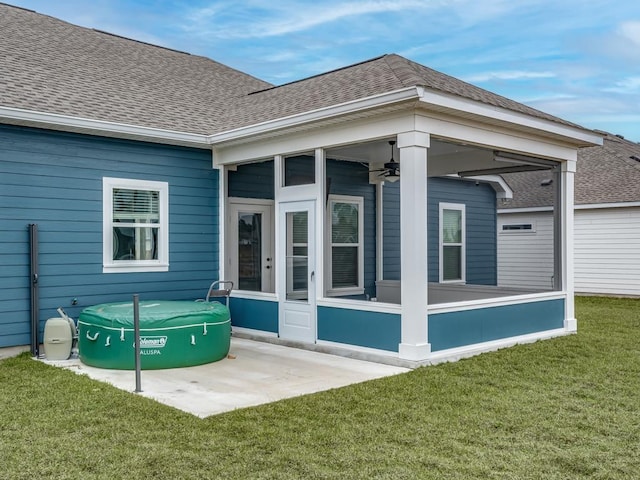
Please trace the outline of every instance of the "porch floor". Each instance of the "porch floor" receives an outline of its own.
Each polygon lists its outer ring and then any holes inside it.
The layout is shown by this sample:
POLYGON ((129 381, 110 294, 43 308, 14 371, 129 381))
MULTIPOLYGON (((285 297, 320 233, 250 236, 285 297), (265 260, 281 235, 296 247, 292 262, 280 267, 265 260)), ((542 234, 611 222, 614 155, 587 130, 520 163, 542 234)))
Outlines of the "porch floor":
POLYGON ((453 284, 429 283, 428 290, 428 298, 429 304, 436 304, 487 299, 518 295, 541 293, 544 290, 539 290, 523 288, 517 288, 501 286, 466 284, 453 284))
MULTIPOLYGON (((199 366, 176 369, 152 370, 142 370, 141 375, 142 395, 173 407, 203 418, 209 416, 241 408, 259 405, 297 396, 309 394, 409 371, 410 369, 337 356, 234 337, 231 342, 230 356, 218 362, 199 366)), ((49 364, 66 368, 130 392, 135 390, 135 371, 101 369, 84 365, 77 359, 62 361, 44 361, 49 364)))

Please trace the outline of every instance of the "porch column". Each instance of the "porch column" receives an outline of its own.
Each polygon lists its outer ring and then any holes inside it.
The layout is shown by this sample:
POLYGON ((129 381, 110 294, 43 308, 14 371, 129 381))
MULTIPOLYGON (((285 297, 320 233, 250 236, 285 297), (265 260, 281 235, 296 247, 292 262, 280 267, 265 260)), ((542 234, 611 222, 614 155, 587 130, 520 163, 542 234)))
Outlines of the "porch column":
POLYGON ((397 135, 397 139, 400 152, 400 166, 401 246, 401 342, 399 346, 399 357, 408 360, 423 360, 428 358, 430 351, 427 328, 428 304, 427 294, 428 290, 427 221, 427 150, 430 145, 430 135, 423 132, 413 131, 397 135))
POLYGON ((574 295, 575 291, 574 282, 574 180, 576 169, 576 160, 570 160, 562 163, 560 176, 561 180, 561 224, 560 228, 561 232, 561 273, 562 289, 567 295, 565 307, 565 314, 564 327, 568 332, 573 332, 577 331, 577 321, 575 317, 575 308, 574 295))

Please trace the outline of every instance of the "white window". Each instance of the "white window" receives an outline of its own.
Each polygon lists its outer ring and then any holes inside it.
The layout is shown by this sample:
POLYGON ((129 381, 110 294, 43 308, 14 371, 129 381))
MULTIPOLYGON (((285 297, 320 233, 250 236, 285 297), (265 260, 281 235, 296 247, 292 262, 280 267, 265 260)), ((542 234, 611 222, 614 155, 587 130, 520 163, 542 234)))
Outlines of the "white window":
POLYGON ((113 178, 103 177, 103 273, 167 271, 169 266, 168 203, 168 183, 151 181, 113 178))
POLYGON ((330 250, 327 255, 328 295, 356 295, 364 293, 364 234, 363 230, 364 208, 364 202, 362 197, 338 195, 330 195, 328 205, 328 232, 329 240, 327 244, 330 250))
POLYGON ((465 205, 461 204, 439 203, 439 264, 440 282, 465 282, 465 205))

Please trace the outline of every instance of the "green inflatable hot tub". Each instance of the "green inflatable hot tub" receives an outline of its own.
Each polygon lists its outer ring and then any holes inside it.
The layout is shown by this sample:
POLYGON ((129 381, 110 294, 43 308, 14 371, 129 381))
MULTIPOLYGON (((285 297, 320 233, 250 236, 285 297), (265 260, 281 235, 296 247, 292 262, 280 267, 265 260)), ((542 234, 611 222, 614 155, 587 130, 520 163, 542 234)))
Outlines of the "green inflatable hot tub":
MULTIPOLYGON (((226 305, 216 302, 170 301, 140 301, 139 306, 141 369, 161 369, 185 367, 215 362, 226 357, 229 351, 231 331, 230 314, 226 305)), ((96 305, 83 310, 78 321, 78 344, 80 360, 87 365, 101 368, 118 369, 135 369, 135 359, 133 311, 133 302, 96 305)))

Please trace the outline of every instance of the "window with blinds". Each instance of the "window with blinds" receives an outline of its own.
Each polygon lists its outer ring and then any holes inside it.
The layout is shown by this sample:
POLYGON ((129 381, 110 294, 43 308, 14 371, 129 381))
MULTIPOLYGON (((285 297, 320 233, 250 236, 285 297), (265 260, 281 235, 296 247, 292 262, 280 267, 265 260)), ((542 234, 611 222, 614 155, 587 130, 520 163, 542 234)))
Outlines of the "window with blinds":
POLYGON ((104 271, 163 271, 168 269, 168 184, 164 182, 157 182, 123 179, 103 178, 104 213, 104 271))
POLYGON ((331 251, 329 257, 330 282, 329 295, 363 294, 364 290, 363 284, 364 270, 364 262, 363 207, 363 197, 330 195, 329 200, 329 210, 328 215, 330 246, 331 251))
POLYGON ((159 192, 150 190, 138 190, 118 188, 113 188, 113 261, 130 260, 158 260, 158 231, 160 227, 159 202, 159 192))
POLYGON ((440 282, 463 282, 465 279, 465 209, 463 204, 453 204, 441 203, 439 208, 440 230, 440 282))

